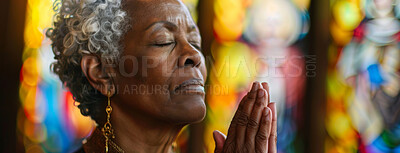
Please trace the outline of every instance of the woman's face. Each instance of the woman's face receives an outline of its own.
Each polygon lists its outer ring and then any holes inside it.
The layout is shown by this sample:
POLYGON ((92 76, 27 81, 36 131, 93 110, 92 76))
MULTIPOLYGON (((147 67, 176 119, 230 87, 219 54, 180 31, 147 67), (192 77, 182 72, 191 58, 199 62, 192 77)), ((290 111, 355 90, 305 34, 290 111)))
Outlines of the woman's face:
POLYGON ((132 19, 130 29, 123 40, 124 50, 121 55, 119 66, 116 68, 118 72, 115 78, 114 83, 117 89, 117 93, 113 97, 116 105, 120 105, 126 111, 133 114, 154 118, 158 120, 172 123, 183 124, 196 122, 200 121, 204 118, 206 109, 204 99, 205 94, 204 89, 204 84, 206 77, 206 70, 204 57, 200 51, 201 39, 198 29, 185 6, 178 0, 169 0, 129 1, 125 1, 125 8, 132 19))

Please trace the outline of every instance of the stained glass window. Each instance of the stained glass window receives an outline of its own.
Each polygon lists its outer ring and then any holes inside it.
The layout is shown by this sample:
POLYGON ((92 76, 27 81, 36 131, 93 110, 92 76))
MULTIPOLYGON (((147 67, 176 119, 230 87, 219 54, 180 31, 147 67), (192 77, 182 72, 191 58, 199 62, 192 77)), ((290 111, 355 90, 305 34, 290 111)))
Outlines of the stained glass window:
POLYGON ((400 25, 398 13, 398 9, 399 5, 398 1, 386 0, 331 0, 332 15, 333 19, 330 26, 331 34, 334 41, 329 48, 329 63, 327 83, 327 106, 326 127, 328 134, 325 143, 325 152, 372 152, 376 153, 391 152, 400 152, 400 125, 399 116, 400 108, 399 93, 400 85, 399 64, 400 55, 398 43, 398 35, 400 31, 400 25))
POLYGON ((242 97, 248 92, 251 82, 256 81, 269 83, 270 89, 271 101, 276 102, 278 109, 278 148, 279 152, 298 152, 301 150, 295 145, 295 141, 299 141, 298 145, 302 143, 297 132, 298 127, 301 126, 302 118, 302 104, 305 86, 305 75, 303 51, 293 44, 303 38, 307 34, 309 27, 309 18, 307 10, 310 1, 306 0, 298 0, 294 1, 286 0, 214 0, 214 11, 215 15, 213 25, 215 39, 211 48, 212 57, 215 62, 209 71, 209 75, 210 86, 207 99, 208 107, 205 136, 206 144, 208 147, 208 152, 213 152, 214 144, 211 133, 216 129, 226 134, 228 127, 239 102, 242 97))

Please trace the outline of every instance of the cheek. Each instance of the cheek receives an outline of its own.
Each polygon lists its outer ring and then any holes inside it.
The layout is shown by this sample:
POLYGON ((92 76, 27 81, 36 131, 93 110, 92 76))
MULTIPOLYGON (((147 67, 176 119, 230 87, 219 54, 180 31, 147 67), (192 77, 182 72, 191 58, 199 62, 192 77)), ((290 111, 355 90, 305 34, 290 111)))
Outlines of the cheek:
POLYGON ((201 72, 203 76, 204 81, 206 82, 207 76, 207 69, 205 65, 201 68, 201 72))
POLYGON ((170 100, 170 82, 168 74, 169 66, 165 61, 160 58, 157 57, 153 58, 141 58, 141 62, 138 73, 138 77, 135 77, 140 80, 138 91, 136 96, 144 102, 147 102, 146 107, 153 107, 153 110, 159 110, 155 112, 159 112, 162 106, 163 108, 164 103, 170 100))
POLYGON ((206 82, 207 76, 207 70, 206 63, 205 59, 203 55, 201 55, 202 57, 201 64, 199 68, 201 74, 203 78, 204 82, 206 82))
POLYGON ((162 114, 162 110, 166 102, 170 101, 169 87, 170 85, 169 80, 167 75, 162 73, 166 70, 163 69, 169 70, 166 62, 160 58, 151 58, 147 57, 133 58, 129 58, 128 56, 120 60, 119 73, 116 78, 117 90, 122 102, 125 107, 157 116, 161 116, 159 115, 162 114))
POLYGON ((151 59, 147 60, 142 68, 142 77, 146 80, 146 84, 152 85, 154 87, 151 87, 159 93, 155 93, 155 94, 169 98, 171 89, 171 79, 173 68, 174 66, 172 62, 169 62, 167 58, 159 57, 158 57, 151 59))
POLYGON ((141 83, 158 84, 162 84, 164 85, 168 82, 166 82, 171 75, 172 70, 173 66, 173 62, 169 62, 166 57, 160 56, 154 56, 144 55, 139 57, 131 56, 126 56, 120 59, 120 63, 118 67, 120 74, 123 78, 127 79, 134 83, 138 82, 141 83))
POLYGON ((132 78, 132 79, 125 78, 120 80, 124 81, 118 85, 118 94, 120 104, 121 102, 121 107, 125 107, 128 111, 137 112, 141 112, 147 114, 156 118, 160 118, 160 116, 163 116, 163 112, 165 109, 166 105, 170 100, 169 92, 167 86, 163 85, 164 84, 159 83, 151 78, 146 79, 146 81, 142 82, 132 78))

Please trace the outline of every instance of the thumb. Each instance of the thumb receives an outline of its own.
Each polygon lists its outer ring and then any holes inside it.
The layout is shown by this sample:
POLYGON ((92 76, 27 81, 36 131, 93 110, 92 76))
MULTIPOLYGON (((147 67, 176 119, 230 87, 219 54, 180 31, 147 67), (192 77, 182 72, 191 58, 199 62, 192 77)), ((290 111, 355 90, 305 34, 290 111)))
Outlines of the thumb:
POLYGON ((217 130, 213 131, 213 136, 215 143, 215 147, 216 145, 214 153, 222 153, 223 149, 223 147, 226 137, 224 134, 217 130))

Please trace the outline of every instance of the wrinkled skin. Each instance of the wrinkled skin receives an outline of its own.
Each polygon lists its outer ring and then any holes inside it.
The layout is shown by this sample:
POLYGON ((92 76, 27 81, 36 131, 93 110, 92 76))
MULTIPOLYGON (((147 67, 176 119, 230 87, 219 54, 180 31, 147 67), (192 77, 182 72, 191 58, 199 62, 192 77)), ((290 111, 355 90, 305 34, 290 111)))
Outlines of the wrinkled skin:
POLYGON ((218 131, 214 131, 213 136, 216 144, 215 153, 229 153, 233 152, 248 153, 276 153, 277 151, 276 145, 277 139, 277 116, 275 103, 269 103, 269 88, 267 83, 262 83, 254 82, 250 91, 241 101, 229 128, 227 137, 218 131))
MULTIPOLYGON (((204 83, 207 76, 204 57, 201 52, 201 39, 199 31, 196 25, 193 21, 187 8, 179 0, 151 0, 147 1, 129 0, 124 2, 125 9, 132 18, 130 29, 123 40, 124 49, 119 62, 117 66, 108 65, 100 61, 96 56, 86 55, 82 58, 81 67, 90 84, 104 95, 111 91, 111 105, 113 109, 111 116, 111 122, 116 135, 113 141, 117 144, 126 152, 172 152, 172 144, 179 132, 185 125, 201 121, 205 116, 206 108, 204 100, 204 83)), ((267 84, 254 83, 251 91, 244 97, 232 122, 226 141, 224 135, 218 132, 214 132, 216 144, 216 152, 276 152, 276 117, 273 103, 268 105, 269 97, 267 84), (256 96, 259 91, 261 97, 256 96)))

